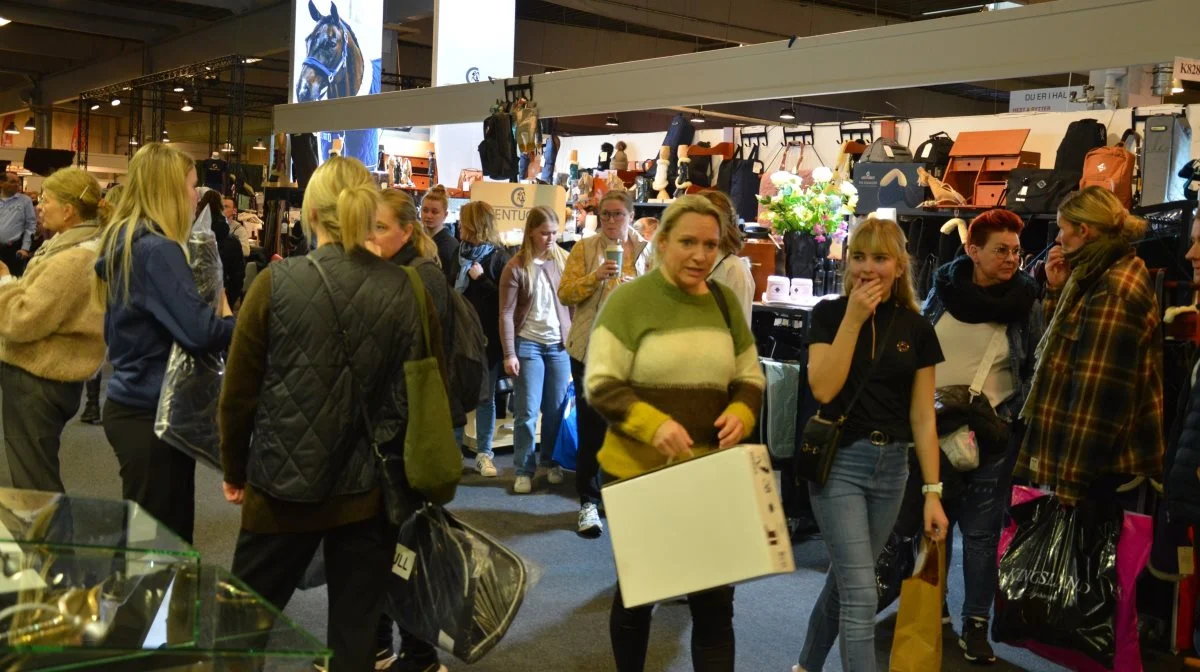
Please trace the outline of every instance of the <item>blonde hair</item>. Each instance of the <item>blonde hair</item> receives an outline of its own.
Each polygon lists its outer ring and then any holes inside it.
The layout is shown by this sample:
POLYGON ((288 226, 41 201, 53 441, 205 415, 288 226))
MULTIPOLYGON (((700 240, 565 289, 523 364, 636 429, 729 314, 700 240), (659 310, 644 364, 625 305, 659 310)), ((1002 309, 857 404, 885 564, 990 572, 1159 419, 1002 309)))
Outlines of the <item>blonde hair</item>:
MULTIPOLYGON (((532 237, 533 232, 548 222, 559 223, 558 215, 550 208, 545 206, 537 206, 531 210, 526 219, 522 245, 515 258, 520 265, 524 267, 528 276, 532 279, 535 256, 532 237)), ((558 243, 557 239, 553 239, 546 253, 556 265, 560 272, 564 269, 568 253, 558 243)))
POLYGON ((441 183, 427 190, 422 199, 422 205, 427 200, 431 199, 442 203, 443 210, 448 211, 449 209, 449 199, 445 187, 441 183))
POLYGON ((392 212, 404 229, 411 234, 411 241, 420 256, 433 259, 440 264, 436 244, 420 224, 416 207, 411 197, 403 191, 396 189, 389 189, 382 192, 381 197, 381 204, 392 212))
POLYGON ((336 156, 331 158, 315 170, 305 191, 302 206, 303 219, 302 223, 306 235, 312 237, 318 227, 327 234, 331 242, 340 243, 348 253, 361 246, 368 238, 380 197, 379 192, 365 166, 356 159, 336 156))
POLYGON ((1147 221, 1129 213, 1121 201, 1109 190, 1099 186, 1091 186, 1068 196, 1059 207, 1058 212, 1061 218, 1075 225, 1086 224, 1105 236, 1116 237, 1120 236, 1132 241, 1141 238, 1147 227, 1147 221))
POLYGON ((480 201, 467 203, 460 211, 460 239, 464 240, 488 242, 498 246, 502 246, 495 224, 494 211, 491 205, 480 201))
POLYGON ((708 199, 700 195, 685 195, 675 199, 664 213, 655 237, 656 245, 663 246, 668 242, 672 231, 685 214, 692 213, 713 217, 718 224, 718 232, 720 233, 722 219, 726 216, 708 199))
POLYGON ((124 184, 116 184, 106 191, 103 198, 110 208, 115 208, 119 204, 125 189, 124 184))
POLYGON ((104 276, 97 275, 93 282, 93 301, 104 307, 114 296, 110 281, 120 277, 123 301, 128 301, 132 264, 133 240, 140 222, 153 223, 147 228, 150 235, 159 235, 182 245, 186 242, 193 221, 187 177, 196 168, 193 159, 169 145, 155 142, 144 145, 129 162, 127 184, 112 214, 102 240, 101 253, 105 260, 104 276))
POLYGON ((627 190, 609 190, 602 196, 597 205, 598 212, 606 202, 612 201, 616 201, 620 202, 626 211, 632 216, 634 210, 632 193, 627 190))
POLYGON ((744 244, 742 236, 737 224, 737 214, 732 202, 726 194, 718 190, 708 189, 697 194, 708 200, 722 212, 722 216, 719 221, 721 226, 720 245, 720 250, 723 255, 737 254, 741 252, 744 244))
MULTIPOLYGON (((914 312, 920 313, 912 281, 911 262, 907 249, 907 239, 897 223, 891 220, 871 217, 855 226, 846 247, 846 258, 857 253, 870 254, 875 253, 886 254, 895 260, 898 274, 892 289, 892 296, 902 306, 914 312)), ((854 287, 854 279, 847 274, 842 294, 849 297, 854 287)))
POLYGON ((42 188, 43 194, 48 193, 55 201, 71 207, 82 221, 98 220, 103 225, 110 214, 101 194, 101 188, 97 180, 84 169, 73 167, 68 167, 56 171, 43 182, 42 188))

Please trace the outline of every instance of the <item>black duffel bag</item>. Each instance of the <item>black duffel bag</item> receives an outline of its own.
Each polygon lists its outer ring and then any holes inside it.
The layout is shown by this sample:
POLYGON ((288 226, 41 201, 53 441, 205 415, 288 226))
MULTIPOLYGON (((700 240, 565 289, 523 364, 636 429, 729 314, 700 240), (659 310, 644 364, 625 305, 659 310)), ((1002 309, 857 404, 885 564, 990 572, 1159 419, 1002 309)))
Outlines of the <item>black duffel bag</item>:
POLYGON ((1047 169, 1019 168, 1011 171, 1006 192, 1008 209, 1019 214, 1056 214, 1059 205, 1067 195, 1078 189, 1082 175, 1079 171, 1047 169))

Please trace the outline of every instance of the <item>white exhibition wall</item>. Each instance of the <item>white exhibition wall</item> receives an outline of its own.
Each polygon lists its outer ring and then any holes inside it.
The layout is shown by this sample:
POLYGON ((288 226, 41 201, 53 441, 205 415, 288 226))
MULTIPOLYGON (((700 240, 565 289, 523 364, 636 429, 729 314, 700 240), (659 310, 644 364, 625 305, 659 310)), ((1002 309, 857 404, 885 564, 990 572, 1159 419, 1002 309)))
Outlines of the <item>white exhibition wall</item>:
MULTIPOLYGON (((1059 144, 1068 125, 1078 119, 1093 118, 1105 124, 1109 132, 1109 143, 1114 145, 1131 125, 1133 111, 1129 109, 1077 112, 1005 113, 994 115, 915 119, 897 124, 897 139, 914 150, 932 134, 943 131, 955 138, 959 132, 1029 128, 1031 132, 1023 149, 1041 154, 1042 167, 1052 168, 1059 144)), ((560 151, 556 163, 556 172, 567 172, 570 150, 579 149, 580 168, 595 168, 602 143, 623 140, 630 146, 626 151, 631 162, 656 156, 665 131, 661 133, 622 134, 618 132, 603 135, 563 137, 560 151)), ((838 124, 814 125, 815 146, 807 148, 801 169, 811 169, 821 165, 831 166, 836 162, 841 145, 838 124)), ((771 125, 768 129, 768 145, 759 149, 759 157, 771 171, 778 170, 782 157, 783 127, 771 125)), ((1192 157, 1200 157, 1200 105, 1188 106, 1187 114, 1192 126, 1192 157)), ((721 142, 733 129, 712 128, 698 131, 696 141, 705 140, 715 143, 721 142)), ((1138 113, 1145 114, 1156 110, 1177 111, 1180 106, 1163 106, 1159 108, 1140 108, 1138 113)), ((789 167, 794 163, 797 153, 794 149, 789 159, 789 167)), ((875 123, 875 132, 879 133, 879 124, 875 123)))

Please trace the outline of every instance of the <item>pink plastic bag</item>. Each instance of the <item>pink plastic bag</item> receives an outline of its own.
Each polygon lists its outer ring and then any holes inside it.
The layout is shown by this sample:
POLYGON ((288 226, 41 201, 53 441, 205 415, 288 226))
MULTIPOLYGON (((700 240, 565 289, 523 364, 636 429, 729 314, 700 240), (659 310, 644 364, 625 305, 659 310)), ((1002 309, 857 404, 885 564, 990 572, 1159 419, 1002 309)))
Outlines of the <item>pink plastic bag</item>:
MULTIPOLYGON (((1153 531, 1151 516, 1125 512, 1121 535, 1117 545, 1117 577, 1118 597, 1114 624, 1116 647, 1113 670, 1108 670, 1098 663, 1079 653, 1030 641, 1015 643, 1050 661, 1079 672, 1142 672, 1143 668, 1138 631, 1136 587, 1138 577, 1148 561, 1153 531)), ((1038 489, 1022 486, 1013 486, 1011 503, 1015 506, 1048 495, 1038 489)), ((1009 524, 1001 533, 997 562, 1003 557, 1016 533, 1016 524, 1009 524)))

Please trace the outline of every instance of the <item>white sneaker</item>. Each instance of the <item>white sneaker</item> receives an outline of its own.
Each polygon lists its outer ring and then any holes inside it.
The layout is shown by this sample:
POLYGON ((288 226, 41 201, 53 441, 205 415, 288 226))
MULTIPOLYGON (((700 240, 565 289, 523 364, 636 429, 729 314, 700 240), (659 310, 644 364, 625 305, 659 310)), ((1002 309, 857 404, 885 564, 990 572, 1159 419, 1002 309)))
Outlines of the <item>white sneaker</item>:
POLYGON ((792 668, 792 672, 807 672, 799 665, 794 665, 792 668))
POLYGON ((475 468, 483 477, 495 477, 498 475, 498 471, 494 463, 492 458, 486 455, 481 454, 476 457, 475 468))
POLYGON ((555 485, 562 484, 565 480, 563 468, 559 465, 555 465, 550 468, 547 478, 549 483, 555 485))
POLYGON ((577 533, 581 536, 588 538, 597 538, 602 535, 603 528, 598 509, 596 505, 588 502, 581 507, 578 518, 577 533))
POLYGON ((516 494, 529 494, 532 489, 532 480, 530 476, 517 476, 513 488, 513 492, 516 494))

